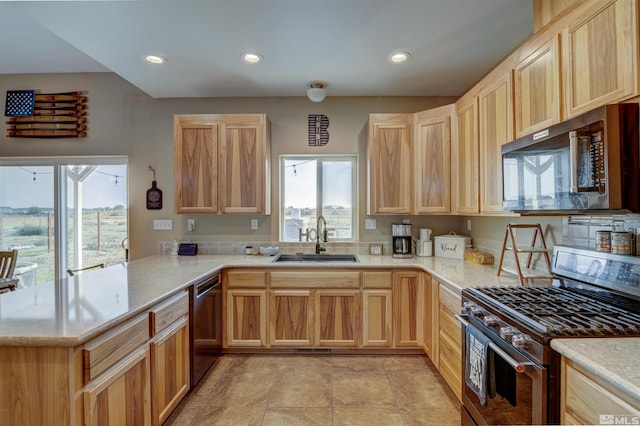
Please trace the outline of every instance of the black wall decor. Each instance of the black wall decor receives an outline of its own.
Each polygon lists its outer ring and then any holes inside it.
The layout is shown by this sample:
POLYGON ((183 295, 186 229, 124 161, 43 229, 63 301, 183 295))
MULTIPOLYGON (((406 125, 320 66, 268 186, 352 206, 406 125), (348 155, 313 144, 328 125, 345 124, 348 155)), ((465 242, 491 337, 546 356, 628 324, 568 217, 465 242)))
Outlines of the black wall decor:
POLYGON ((318 114, 310 114, 308 117, 308 136, 309 134, 308 145, 311 146, 322 146, 326 145, 329 141, 329 134, 327 130, 329 126, 329 119, 326 115, 318 114))

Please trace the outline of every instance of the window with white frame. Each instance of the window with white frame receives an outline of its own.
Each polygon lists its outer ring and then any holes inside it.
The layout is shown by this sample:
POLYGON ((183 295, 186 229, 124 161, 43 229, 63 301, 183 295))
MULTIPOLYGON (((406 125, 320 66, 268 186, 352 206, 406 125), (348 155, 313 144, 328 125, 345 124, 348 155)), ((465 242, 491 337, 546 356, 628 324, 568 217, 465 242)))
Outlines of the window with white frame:
POLYGON ((113 265, 127 260, 125 249, 128 233, 127 157, 74 157, 70 158, 20 158, 0 159, 0 250, 18 250, 18 257, 14 276, 20 280, 19 288, 48 282, 67 276, 67 269, 76 269, 97 264, 113 265))
POLYGON ((280 159, 281 192, 280 203, 280 240, 284 242, 315 242, 318 217, 322 215, 327 224, 329 241, 355 241, 357 236, 357 177, 357 155, 320 156, 282 155, 280 159))

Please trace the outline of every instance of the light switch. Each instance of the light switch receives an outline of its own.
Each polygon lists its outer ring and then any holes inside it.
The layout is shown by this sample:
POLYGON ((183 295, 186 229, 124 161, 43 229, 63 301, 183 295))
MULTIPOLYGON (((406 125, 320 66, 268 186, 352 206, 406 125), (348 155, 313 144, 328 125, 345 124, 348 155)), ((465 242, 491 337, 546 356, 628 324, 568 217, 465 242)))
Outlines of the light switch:
POLYGON ((365 219, 365 229, 376 229, 376 220, 374 219, 365 219))
POLYGON ((156 230, 172 230, 172 220, 170 219, 168 220, 154 220, 153 223, 153 229, 156 230))

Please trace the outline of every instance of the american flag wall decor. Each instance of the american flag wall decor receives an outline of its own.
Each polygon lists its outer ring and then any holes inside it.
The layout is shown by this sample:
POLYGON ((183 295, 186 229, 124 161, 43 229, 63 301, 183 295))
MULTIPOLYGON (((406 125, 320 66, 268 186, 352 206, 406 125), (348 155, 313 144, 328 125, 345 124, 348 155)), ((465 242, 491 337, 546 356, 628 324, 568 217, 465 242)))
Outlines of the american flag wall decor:
POLYGON ((14 138, 82 138, 87 136, 87 98, 81 91, 49 94, 40 94, 33 90, 14 90, 7 92, 5 114, 9 118, 7 122, 7 137, 14 138))
POLYGON ((327 130, 329 126, 329 119, 326 115, 318 114, 310 114, 308 117, 308 146, 322 146, 326 145, 329 141, 329 134, 327 130))

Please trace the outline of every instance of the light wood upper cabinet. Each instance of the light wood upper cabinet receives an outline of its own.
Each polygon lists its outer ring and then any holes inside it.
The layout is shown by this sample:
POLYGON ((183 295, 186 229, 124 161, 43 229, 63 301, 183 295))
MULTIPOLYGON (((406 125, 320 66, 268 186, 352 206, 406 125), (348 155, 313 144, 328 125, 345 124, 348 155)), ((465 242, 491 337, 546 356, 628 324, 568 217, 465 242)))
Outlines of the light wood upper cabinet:
POLYGON ((480 198, 481 202, 480 209, 481 213, 490 212, 502 212, 503 187, 502 176, 502 160, 501 149, 503 145, 513 139, 513 103, 512 72, 507 72, 500 75, 493 83, 486 86, 479 94, 479 126, 480 132, 479 136, 480 174, 480 198))
POLYGON ((456 114, 457 122, 456 126, 457 134, 454 145, 454 154, 452 162, 452 173, 456 194, 456 203, 455 212, 459 214, 475 214, 479 212, 479 151, 478 128, 478 102, 477 97, 471 96, 456 102, 456 114))
POLYGON ((414 203, 413 214, 441 213, 451 213, 451 123, 455 105, 447 105, 418 113, 414 115, 414 138, 413 142, 414 162, 414 203))
POLYGON ((367 214, 411 214, 412 185, 411 164, 412 114, 370 114, 369 119, 369 135, 367 151, 368 191, 368 199, 367 214))
POLYGON ((174 163, 175 209, 177 213, 218 213, 218 127, 212 116, 198 115, 174 116, 174 163))
POLYGON ((270 195, 268 182, 270 157, 268 138, 269 132, 265 115, 248 115, 246 116, 221 116, 222 122, 220 126, 220 208, 222 213, 237 213, 270 214, 270 195))
POLYGON ((211 214, 224 213, 270 214, 270 123, 265 114, 228 115, 212 114, 199 114, 195 115, 174 115, 174 159, 175 209, 177 213, 207 213, 211 214))
POLYGON ((600 2, 574 19, 570 25, 563 32, 563 68, 565 72, 564 92, 565 97, 566 117, 572 117, 608 103, 614 103, 638 94, 638 17, 637 2, 630 0, 600 2))
POLYGON ((515 116, 515 129, 516 137, 520 137, 550 126, 561 121, 560 88, 561 75, 560 70, 560 45, 559 36, 556 35, 535 49, 516 65, 514 71, 514 84, 515 100, 514 104, 515 116))

